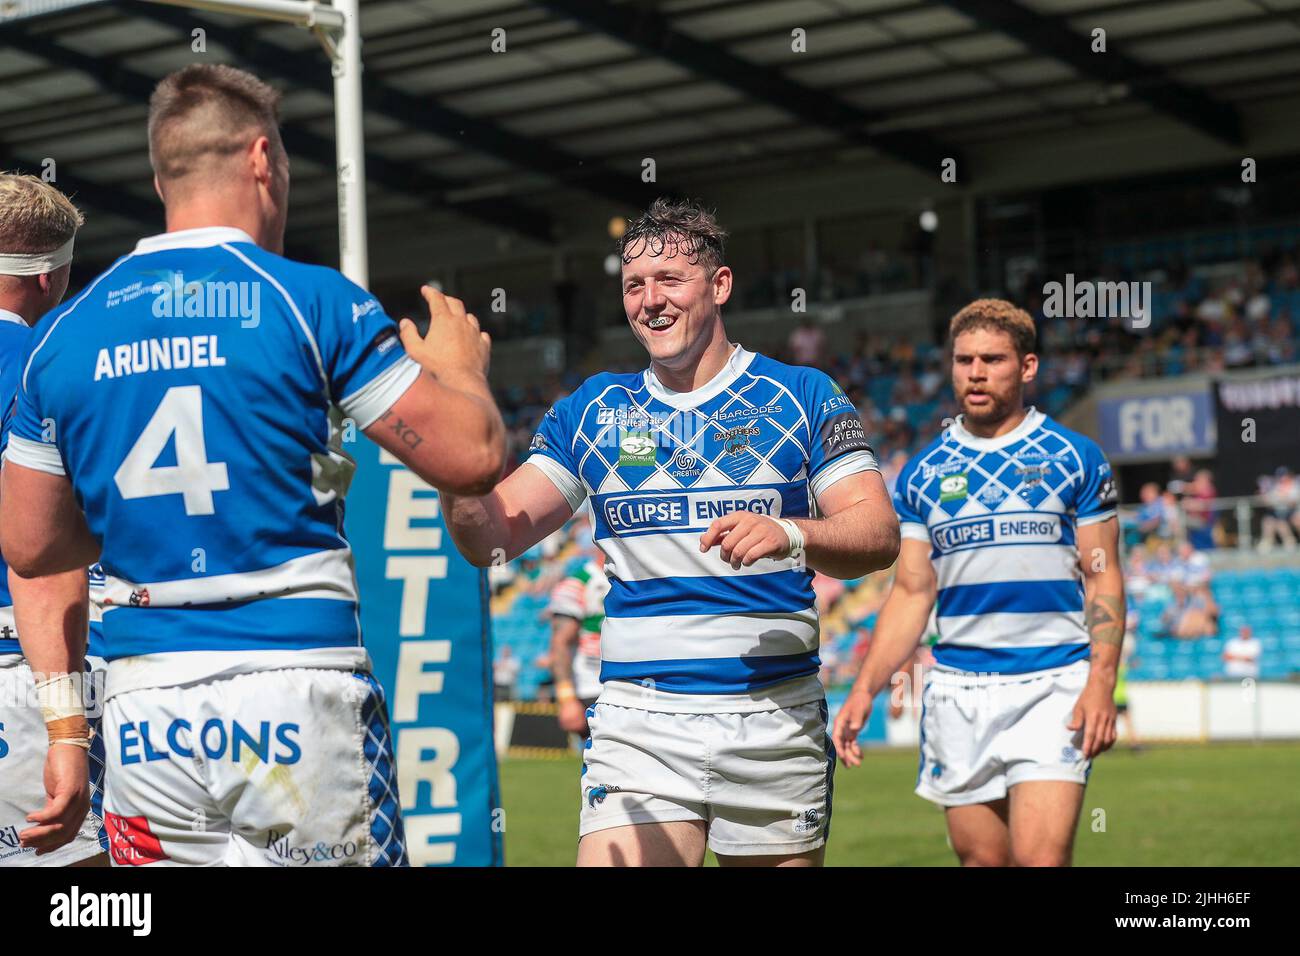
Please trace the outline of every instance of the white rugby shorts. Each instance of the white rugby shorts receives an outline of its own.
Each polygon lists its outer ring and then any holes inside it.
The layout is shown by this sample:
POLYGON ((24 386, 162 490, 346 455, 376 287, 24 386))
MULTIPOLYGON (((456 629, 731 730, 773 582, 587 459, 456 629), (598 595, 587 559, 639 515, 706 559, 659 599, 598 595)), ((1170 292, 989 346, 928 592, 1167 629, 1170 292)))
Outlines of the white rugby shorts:
POLYGON ((1083 730, 1073 731, 1066 728, 1089 673, 1088 661, 1080 661, 1060 668, 1017 675, 970 674, 935 668, 929 672, 923 694, 920 743, 920 761, 915 793, 946 808, 1001 800, 1018 782, 1051 780, 1086 783, 1091 763, 1082 752, 1083 730))
POLYGON ((719 855, 788 855, 814 850, 826 842, 831 812, 835 755, 826 727, 827 711, 824 699, 782 708, 741 713, 677 713, 639 709, 599 702, 586 711, 591 732, 586 746, 581 781, 580 836, 611 827, 690 820, 706 821, 709 847, 719 855))
POLYGON ((393 752, 382 689, 370 674, 344 670, 300 668, 254 672, 192 685, 141 689, 115 694, 106 705, 104 721, 108 771, 105 820, 113 865, 346 866, 407 865, 393 752))
POLYGON ((100 731, 99 708, 102 695, 105 664, 101 658, 88 658, 90 680, 82 691, 92 729, 97 733, 88 752, 90 774, 91 808, 76 837, 64 847, 38 857, 33 849, 22 848, 17 834, 31 826, 26 815, 45 806, 44 768, 48 745, 47 729, 35 698, 34 678, 28 665, 18 654, 0 657, 0 866, 64 866, 107 852, 107 840, 102 821, 104 770, 104 746, 100 731))

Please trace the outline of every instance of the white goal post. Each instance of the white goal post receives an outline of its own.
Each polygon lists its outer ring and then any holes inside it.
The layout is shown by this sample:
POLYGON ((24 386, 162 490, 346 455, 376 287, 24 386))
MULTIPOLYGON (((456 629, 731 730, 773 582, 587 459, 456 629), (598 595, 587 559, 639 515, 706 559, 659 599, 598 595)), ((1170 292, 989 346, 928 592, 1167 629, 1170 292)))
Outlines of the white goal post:
MULTIPOLYGON (((334 91, 339 228, 340 270, 357 284, 368 288, 368 246, 366 212, 364 143, 359 14, 359 0, 335 0, 329 3, 312 0, 144 0, 150 2, 293 24, 312 31, 320 40, 330 60, 334 91)), ((0 0, 0 24, 89 5, 100 0, 0 0)))
POLYGON ((333 0, 332 4, 310 0, 146 0, 152 2, 290 23, 312 31, 321 41, 330 59, 334 85, 336 148, 336 170, 338 193, 340 271, 363 287, 368 287, 368 242, 366 217, 365 172, 359 16, 359 0, 333 0))

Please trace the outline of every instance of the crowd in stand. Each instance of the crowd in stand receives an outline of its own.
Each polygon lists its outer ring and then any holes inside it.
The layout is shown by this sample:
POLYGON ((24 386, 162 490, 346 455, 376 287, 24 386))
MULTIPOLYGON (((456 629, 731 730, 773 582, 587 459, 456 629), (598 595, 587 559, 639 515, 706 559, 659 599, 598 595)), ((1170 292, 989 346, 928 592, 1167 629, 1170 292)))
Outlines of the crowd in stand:
POLYGON ((1044 375, 1076 386, 1106 378, 1167 376, 1294 363, 1300 353, 1300 277, 1294 251, 1268 253, 1244 264, 1232 277, 1213 282, 1195 274, 1179 261, 1151 273, 1153 289, 1149 327, 1138 331, 1127 330, 1122 322, 1046 315, 1044 296, 1030 292, 1028 306, 1038 325, 1040 350, 1052 358, 1044 375))
MULTIPOLYGON (((1235 277, 1212 285, 1175 263, 1159 277, 1150 327, 1139 334, 1124 329, 1122 323, 1046 316, 1041 299, 1031 295, 1029 304, 1038 324, 1042 362, 1035 401, 1052 415, 1097 379, 1113 376, 1163 376, 1297 361, 1296 316, 1300 316, 1300 284, 1294 255, 1289 253, 1246 264, 1235 277)), ((1178 457, 1165 484, 1147 483, 1140 488, 1140 505, 1122 518, 1130 605, 1135 611, 1148 595, 1161 596, 1158 635, 1182 641, 1218 636, 1220 610, 1215 601, 1207 552, 1226 543, 1212 472, 1178 457)), ((861 334, 848 352, 832 353, 823 328, 809 319, 792 331, 778 359, 827 370, 858 408, 890 489, 909 456, 955 412, 943 348, 906 337, 861 334)), ((823 679, 832 686, 850 681, 870 642, 875 610, 884 599, 885 587, 878 584, 823 634, 823 679)), ((1259 480, 1264 512, 1257 547, 1295 549, 1300 541, 1300 479, 1284 468, 1259 480)), ((497 394, 520 462, 538 423, 549 406, 577 386, 582 376, 571 374, 543 385, 507 387, 497 394)), ((494 591, 511 584, 528 594, 546 594, 563 569, 551 556, 575 535, 579 522, 509 566, 493 569, 494 591)), ((1224 647, 1225 674, 1258 667, 1258 640, 1244 627, 1224 647)), ((828 613, 858 587, 818 575, 814 583, 820 609, 828 613)), ((923 665, 928 652, 923 648, 916 661, 923 665)))

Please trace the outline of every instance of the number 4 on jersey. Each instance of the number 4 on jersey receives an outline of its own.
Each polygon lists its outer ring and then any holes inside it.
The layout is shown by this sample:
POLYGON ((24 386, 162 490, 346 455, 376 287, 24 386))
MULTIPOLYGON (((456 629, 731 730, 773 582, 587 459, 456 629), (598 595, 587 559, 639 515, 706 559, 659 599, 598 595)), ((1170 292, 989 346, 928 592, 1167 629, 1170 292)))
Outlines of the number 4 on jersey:
POLYGON ((148 423, 114 475, 117 488, 124 498, 131 499, 178 494, 183 496, 186 514, 190 516, 211 515, 215 513, 213 492, 229 490, 227 464, 207 461, 202 414, 202 391, 199 385, 169 387, 148 423), (176 465, 155 467, 155 463, 174 434, 176 465))

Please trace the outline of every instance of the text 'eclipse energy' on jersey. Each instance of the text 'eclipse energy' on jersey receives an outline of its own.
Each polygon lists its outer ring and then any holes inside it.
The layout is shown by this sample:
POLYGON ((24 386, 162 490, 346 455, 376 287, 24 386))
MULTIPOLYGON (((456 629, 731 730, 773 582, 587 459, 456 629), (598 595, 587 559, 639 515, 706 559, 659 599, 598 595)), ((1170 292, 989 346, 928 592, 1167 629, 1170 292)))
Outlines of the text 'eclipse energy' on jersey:
POLYGON ((547 413, 533 442, 529 462, 547 474, 575 509, 590 494, 595 540, 604 553, 610 582, 601 637, 603 700, 631 681, 667 694, 736 695, 818 673, 818 624, 810 570, 791 559, 764 559, 737 571, 720 560, 717 549, 701 554, 698 540, 715 519, 742 509, 773 517, 809 517, 811 500, 844 476, 878 468, 855 408, 838 387, 820 370, 788 366, 737 347, 718 376, 694 391, 679 394, 666 389, 651 372, 596 375, 547 413))
POLYGON ((974 436, 957 421, 908 462, 897 479, 894 498, 903 537, 929 542, 937 577, 937 619, 940 637, 933 650, 939 666, 968 672, 1023 673, 1058 667, 1089 658, 1090 638, 1084 622, 1084 593, 1075 528, 1115 516, 1115 490, 1110 466, 1094 441, 1062 427, 1032 407, 1015 430, 993 439, 974 436))
POLYGON ((420 373, 402 349, 396 328, 373 297, 332 269, 298 263, 264 251, 238 229, 218 227, 177 232, 148 238, 37 325, 20 383, 8 455, 11 462, 69 478, 102 549, 105 657, 135 659, 126 671, 110 667, 110 692, 171 683, 300 661, 299 666, 364 667, 351 552, 342 532, 342 501, 355 466, 339 441, 343 415, 361 431, 389 409, 420 373))

